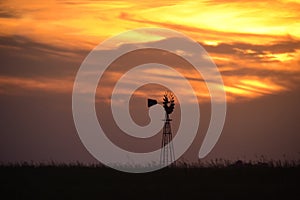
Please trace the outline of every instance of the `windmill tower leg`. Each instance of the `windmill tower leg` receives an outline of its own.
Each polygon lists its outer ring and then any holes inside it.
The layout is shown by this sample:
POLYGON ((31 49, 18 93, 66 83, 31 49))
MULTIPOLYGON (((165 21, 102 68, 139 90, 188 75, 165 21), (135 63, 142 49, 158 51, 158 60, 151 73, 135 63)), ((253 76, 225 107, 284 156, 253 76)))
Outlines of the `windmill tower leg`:
POLYGON ((160 162, 161 166, 166 166, 172 163, 173 164, 175 164, 175 156, 173 143, 172 138, 171 124, 170 123, 171 119, 170 119, 168 114, 166 114, 166 117, 163 129, 162 140, 161 153, 160 158, 160 162))

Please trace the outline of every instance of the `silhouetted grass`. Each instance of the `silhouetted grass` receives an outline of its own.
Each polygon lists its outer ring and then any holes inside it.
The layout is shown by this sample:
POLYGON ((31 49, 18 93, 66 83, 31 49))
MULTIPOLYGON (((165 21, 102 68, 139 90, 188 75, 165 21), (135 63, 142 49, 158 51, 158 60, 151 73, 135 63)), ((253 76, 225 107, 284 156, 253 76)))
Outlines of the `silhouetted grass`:
POLYGON ((289 199, 293 196, 300 197, 300 166, 299 161, 295 162, 271 161, 243 162, 241 161, 231 162, 218 159, 203 163, 199 162, 190 164, 179 162, 176 167, 168 167, 161 170, 149 173, 139 174, 131 174, 117 171, 102 165, 85 165, 81 163, 66 164, 52 163, 18 163, 3 165, 0 166, 0 181, 1 192, 2 196, 8 195, 9 199, 172 199, 170 198, 179 199, 289 199))

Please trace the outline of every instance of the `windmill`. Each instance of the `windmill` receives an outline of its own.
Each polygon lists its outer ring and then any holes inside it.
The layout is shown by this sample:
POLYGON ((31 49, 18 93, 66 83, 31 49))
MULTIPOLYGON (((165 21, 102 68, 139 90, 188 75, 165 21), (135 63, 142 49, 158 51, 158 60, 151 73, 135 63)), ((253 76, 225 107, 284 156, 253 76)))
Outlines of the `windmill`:
MULTIPOLYGON (((172 121, 172 119, 170 119, 169 115, 173 112, 175 105, 174 95, 170 92, 166 92, 163 97, 163 101, 159 103, 162 103, 165 111, 165 115, 163 131, 162 135, 161 152, 160 159, 160 163, 162 166, 166 166, 174 162, 175 160, 174 145, 173 147, 172 136, 171 125, 170 121, 172 121)), ((157 100, 152 99, 148 99, 148 107, 158 104, 157 100)))

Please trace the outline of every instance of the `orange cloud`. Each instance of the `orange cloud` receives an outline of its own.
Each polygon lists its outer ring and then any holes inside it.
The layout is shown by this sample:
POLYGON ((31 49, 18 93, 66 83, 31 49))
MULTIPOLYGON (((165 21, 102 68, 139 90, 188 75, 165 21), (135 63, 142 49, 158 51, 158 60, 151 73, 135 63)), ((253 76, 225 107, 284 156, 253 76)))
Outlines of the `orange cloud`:
MULTIPOLYGON (((127 1, 58 1, 50 0, 46 2, 10 0, 12 1, 1 1, 0 18, 0 36, 8 38, 18 38, 21 43, 25 41, 20 38, 28 38, 28 46, 36 44, 35 55, 30 55, 38 57, 39 50, 55 59, 76 60, 79 54, 83 54, 105 39, 122 31, 148 26, 156 26, 174 29, 183 32, 203 45, 214 60, 222 73, 229 99, 233 101, 238 100, 242 97, 246 99, 251 99, 270 94, 291 90, 299 82, 300 72, 299 62, 300 58, 300 3, 296 1, 272 1, 272 7, 269 1, 227 1, 223 0, 211 1, 202 1, 142 2, 133 0, 127 1)), ((2 92, 10 92, 2 88, 16 87, 63 92, 69 92, 72 86, 71 81, 63 82, 66 86, 61 87, 62 80, 49 78, 46 82, 37 76, 31 79, 15 77, 2 76, 0 81, 2 92)), ((210 96, 201 92, 205 89, 202 83, 193 79, 195 75, 190 71, 181 70, 182 73, 190 78, 199 95, 206 99, 210 96)), ((164 39, 163 35, 151 35, 133 35, 130 41, 143 42, 147 37, 151 41, 164 39)), ((8 49, 25 50, 24 46, 16 45, 9 45, 1 40, 0 49, 8 49)), ((5 63, 8 68, 9 63, 5 63)), ((186 52, 177 52, 181 54, 186 52)))
POLYGON ((59 93, 69 93, 72 91, 73 85, 73 80, 71 79, 57 79, 49 78, 35 77, 35 79, 29 78, 10 77, 6 76, 0 76, 0 93, 5 94, 26 94, 26 92, 31 90, 36 91, 41 91, 59 93))

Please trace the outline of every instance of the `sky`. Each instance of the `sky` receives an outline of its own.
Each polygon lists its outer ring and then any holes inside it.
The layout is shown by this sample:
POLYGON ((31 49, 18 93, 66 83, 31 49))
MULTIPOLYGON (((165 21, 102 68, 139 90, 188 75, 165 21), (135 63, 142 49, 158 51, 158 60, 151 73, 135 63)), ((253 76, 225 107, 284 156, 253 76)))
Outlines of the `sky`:
MULTIPOLYGON (((0 5, 0 109, 0 162, 20 162, 24 161, 47 162, 51 161, 64 162, 96 162, 83 146, 76 132, 72 116, 72 88, 77 71, 85 58, 94 47, 108 38, 127 30, 145 27, 158 27, 176 30, 190 37, 204 47, 217 66, 222 76, 228 104, 226 121, 223 132, 218 143, 206 159, 220 158, 225 159, 261 159, 261 155, 271 159, 281 159, 294 160, 300 158, 300 127, 299 123, 300 111, 299 101, 300 93, 300 1, 227 1, 223 0, 211 1, 166 1, 160 2, 140 1, 65 1, 1 0, 0 5)), ((189 78, 198 96, 204 119, 200 123, 201 128, 195 142, 182 158, 195 160, 202 141, 209 116, 209 96, 205 92, 205 85, 195 77, 193 71, 185 69, 184 61, 169 62, 189 78)), ((128 149, 141 140, 132 140, 121 134, 108 114, 103 123, 108 125, 108 129, 115 133, 109 137, 121 146, 128 149)), ((146 98, 149 88, 141 88, 136 100, 139 110, 133 110, 136 122, 142 124, 147 122, 146 109, 141 109, 144 105, 142 99, 146 98)), ((146 151, 158 145, 161 136, 157 135, 149 140, 147 145, 139 144, 140 151, 146 151)), ((99 112, 108 113, 104 106, 110 101, 97 101, 96 107, 99 112)), ((161 88, 157 88, 152 94, 154 98, 159 98, 161 88)), ((115 81, 120 75, 106 77, 110 81, 115 81)), ((144 39, 137 36, 129 39, 138 42, 144 39)), ((97 94, 106 95, 106 90, 100 90, 97 94)), ((174 130, 178 113, 174 113, 174 130)), ((118 63, 122 66, 122 58, 118 63)), ((139 56, 132 55, 133 59, 139 56)), ((139 63, 139 59, 134 59, 139 63)))

